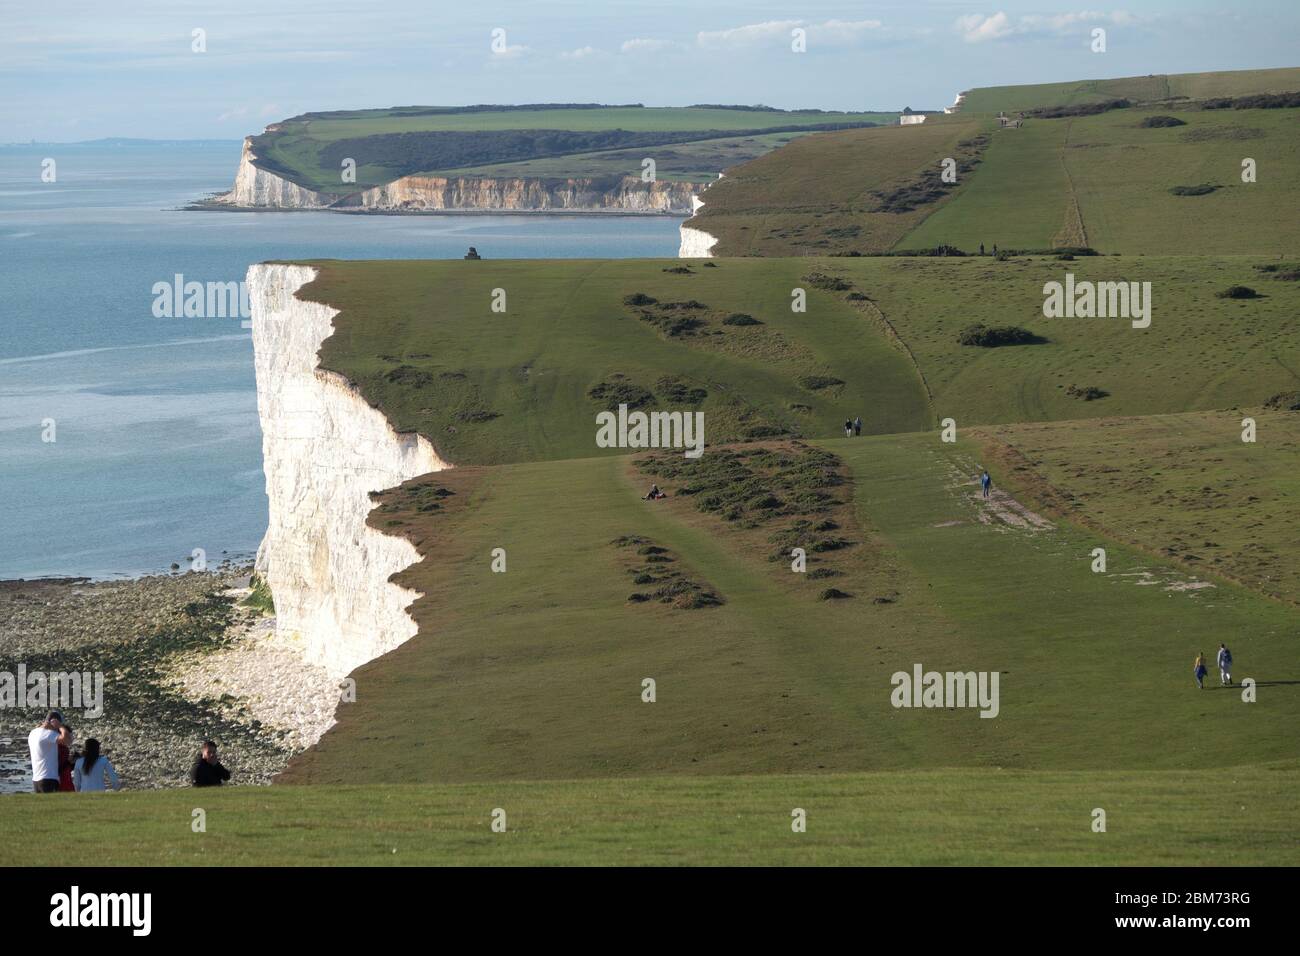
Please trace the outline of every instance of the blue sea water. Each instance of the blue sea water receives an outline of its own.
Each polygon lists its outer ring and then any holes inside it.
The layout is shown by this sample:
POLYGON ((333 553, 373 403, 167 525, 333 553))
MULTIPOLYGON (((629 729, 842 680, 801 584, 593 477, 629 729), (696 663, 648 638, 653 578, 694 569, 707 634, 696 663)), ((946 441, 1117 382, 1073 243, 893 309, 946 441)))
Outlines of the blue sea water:
POLYGON ((654 217, 380 217, 308 212, 254 213, 179 211, 178 206, 230 186, 239 159, 240 143, 195 145, 0 147, 0 579, 54 575, 114 577, 166 571, 173 562, 187 568, 191 552, 202 547, 210 563, 252 555, 265 529, 267 518, 250 335, 238 318, 154 318, 152 286, 182 273, 187 281, 242 281, 249 264, 275 258, 459 258, 471 244, 487 258, 671 257, 676 254, 679 220, 654 217), (57 182, 41 182, 42 160, 55 159, 57 182))

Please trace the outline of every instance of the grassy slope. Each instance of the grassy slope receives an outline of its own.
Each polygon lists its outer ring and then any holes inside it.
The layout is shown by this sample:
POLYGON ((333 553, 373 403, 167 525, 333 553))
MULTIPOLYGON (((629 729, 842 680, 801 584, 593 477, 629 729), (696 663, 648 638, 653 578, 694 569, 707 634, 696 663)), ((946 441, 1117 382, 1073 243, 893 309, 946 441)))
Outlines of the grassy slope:
POLYGON ((756 158, 805 134, 793 132, 712 139, 666 146, 611 150, 515 162, 460 168, 449 174, 461 176, 484 176, 494 178, 511 178, 602 177, 613 173, 639 177, 642 172, 642 161, 646 158, 655 159, 656 178, 660 180, 705 183, 715 179, 719 171, 756 158))
POLYGON ((878 251, 890 248, 936 207, 930 205, 908 213, 872 212, 879 206, 873 191, 897 186, 931 170, 938 177, 942 158, 953 156, 959 142, 973 137, 986 128, 986 123, 967 119, 942 121, 934 117, 922 125, 819 134, 799 139, 784 148, 732 170, 703 196, 705 207, 689 224, 719 238, 713 254, 725 256, 777 256, 819 254, 848 250, 878 251))
POLYGON ((53 861, 83 858, 86 832, 93 832, 99 859, 127 865, 574 865, 813 865, 1037 865, 1297 865, 1300 854, 1294 835, 1300 768, 1292 764, 1234 770, 1106 773, 921 771, 904 773, 639 779, 429 786, 228 788, 223 791, 70 795, 55 801, 9 797, 0 822, 0 866, 30 866, 32 845, 53 861), (188 825, 196 802, 207 810, 207 833, 194 835, 188 825), (794 835, 788 822, 794 806, 808 811, 808 832, 794 835), (1091 811, 1099 805, 1108 811, 1106 834, 1091 833, 1091 811), (497 807, 507 810, 508 832, 492 834, 489 814, 497 807))
MULTIPOLYGON (((525 110, 412 116, 397 114, 390 110, 356 111, 322 117, 295 117, 278 123, 263 149, 263 157, 297 174, 289 178, 307 187, 335 193, 353 192, 357 187, 341 184, 338 168, 322 166, 319 154, 323 145, 341 139, 393 133, 437 131, 478 131, 524 129, 667 131, 747 130, 768 127, 843 122, 895 122, 897 114, 859 113, 843 114, 678 108, 627 108, 525 110)), ((391 181, 395 176, 382 168, 367 165, 363 154, 357 157, 357 184, 363 187, 391 181)), ((602 163, 603 174, 626 174, 624 162, 602 163)), ((547 175, 569 175, 562 162, 553 162, 547 175)), ((592 154, 585 154, 581 164, 588 169, 592 163, 592 154)))
POLYGON ((611 458, 495 468, 471 488, 462 513, 413 515, 402 528, 431 556, 398 577, 427 595, 412 607, 422 636, 356 672, 358 702, 340 711, 338 725, 286 772, 290 782, 340 783, 383 778, 420 782, 680 774, 827 772, 965 766, 1041 769, 1169 769, 1197 766, 1204 743, 1213 739, 1234 764, 1288 758, 1300 701, 1294 682, 1293 610, 1229 585, 1188 593, 1138 585, 1124 573, 1154 564, 1149 556, 1109 541, 1109 575, 1094 575, 1087 564, 1099 537, 1067 526, 1033 534, 992 521, 974 498, 975 447, 942 446, 935 433, 825 441, 850 467, 867 560, 864 585, 850 601, 822 602, 786 569, 745 552, 718 518, 698 513, 689 497, 648 504, 611 458), (631 587, 608 542, 626 533, 643 535, 670 550, 725 597, 724 607, 688 611, 625 603, 631 587), (889 705, 890 674, 917 664, 943 669, 1002 671, 1002 714, 985 721, 969 710, 896 711, 889 705), (1244 705, 1233 691, 1197 691, 1191 681, 1191 658, 1233 634, 1240 673, 1269 683, 1259 704, 1244 705), (499 546, 510 556, 507 574, 491 573, 488 554, 499 546), (658 703, 641 703, 640 680, 656 678, 658 703), (868 603, 882 592, 896 595, 892 604, 868 603))
POLYGON ((1300 387, 1300 371, 1289 357, 1300 351, 1300 331, 1293 322, 1300 285, 1262 278, 1248 258, 1085 257, 1069 263, 1041 257, 998 262, 990 258, 852 258, 724 261, 688 275, 667 274, 671 260, 323 263, 322 276, 300 294, 341 308, 335 332, 322 349, 322 363, 355 381, 401 430, 420 430, 455 464, 478 464, 593 456, 595 404, 585 393, 617 372, 649 388, 665 373, 710 389, 703 409, 720 429, 742 404, 811 438, 836 435, 845 417, 861 414, 868 433, 917 431, 934 422, 909 358, 883 340, 868 313, 845 300, 845 292, 820 292, 802 277, 815 270, 841 276, 870 297, 905 341, 926 375, 938 419, 953 414, 962 426, 1015 421, 1149 414, 1260 404, 1277 392, 1300 387), (1067 270, 1080 279, 1150 281, 1154 305, 1151 328, 1141 330, 1120 319, 1043 319, 1043 283, 1063 281, 1067 270), (748 312, 766 323, 754 332, 690 339, 670 339, 631 316, 621 299, 640 290, 664 301, 698 299, 719 312, 748 312), (957 344, 958 330, 975 322, 1022 325, 1050 340, 1042 345, 983 350, 957 344), (810 393, 796 379, 822 371, 847 382, 843 387, 810 393), (427 384, 393 384, 384 379, 398 365, 409 365, 434 379, 427 384), (1243 301, 1219 299, 1215 293, 1240 282, 1257 288, 1266 297, 1243 301), (1098 386, 1111 394, 1101 401, 1083 402, 1065 394, 1069 385, 1098 386), (797 315, 788 309, 791 287, 808 288, 809 312, 797 315), (506 289, 509 312, 490 312, 492 289, 506 289), (500 413, 486 422, 461 421, 467 407, 500 413), (806 414, 789 410, 795 403, 812 406, 806 414), (453 315, 475 316, 473 322, 450 321, 453 315))
POLYGON ((983 243, 1004 248, 1045 248, 1064 243, 1059 241, 1072 198, 1078 202, 1088 245, 1111 254, 1279 254, 1300 247, 1300 228, 1293 213, 1295 184, 1300 177, 1300 127, 1295 110, 1182 111, 1154 108, 1117 110, 1095 116, 1050 120, 1030 119, 1022 129, 999 131, 968 185, 899 243, 903 247, 930 247, 944 242, 971 251, 983 243), (1187 126, 1145 130, 1138 125, 1143 117, 1155 114, 1178 116, 1187 126), (1170 195, 1170 187, 1203 183, 1223 187, 1210 195, 1191 197, 1170 195), (1260 171, 1257 183, 1245 184, 1240 181, 1242 157, 1255 158, 1260 171))
POLYGON ((1242 95, 1260 92, 1286 92, 1300 89, 1300 68, 1160 75, 1028 85, 977 88, 969 91, 962 105, 962 113, 969 113, 1025 110, 1039 106, 1068 105, 1118 98, 1128 98, 1135 101, 1149 101, 1177 97, 1199 98, 1242 95))
POLYGON ((850 276, 874 299, 917 357, 935 397, 935 414, 966 424, 1165 413, 1261 404, 1273 394, 1300 386, 1300 372, 1292 358, 1300 349, 1300 330, 1294 322, 1300 291, 1298 284, 1263 279, 1252 267, 1257 258, 1083 257, 1069 263, 1041 257, 998 262, 988 258, 951 259, 831 260, 824 267, 850 276), (1080 279, 1152 282, 1152 323, 1148 329, 1135 329, 1124 319, 1047 319, 1042 316, 1044 282, 1063 281, 1067 270, 1080 279), (990 325, 1020 325, 1049 339, 1049 344, 985 349, 957 344, 958 330, 977 321, 990 325), (1256 288, 1268 298, 1240 301, 1217 299, 1216 293, 1239 282, 1256 288), (1101 401, 1083 402, 1065 394, 1070 385, 1101 387, 1112 394, 1101 401))
POLYGON ((1242 413, 1220 412, 1105 419, 1077 422, 1008 425, 987 429, 990 450, 1022 483, 1031 480, 1030 493, 1056 510, 1112 531, 1152 552, 1177 558, 1184 567, 1241 581, 1256 590, 1292 602, 1300 601, 1300 414, 1250 410, 1258 425, 1257 442, 1250 444, 1239 441, 1242 413))
POLYGON ((901 351, 887 343, 841 295, 810 290, 808 314, 790 312, 790 288, 801 285, 807 262, 727 262, 683 276, 664 272, 681 264, 671 259, 554 262, 483 260, 410 263, 326 263, 318 280, 299 294, 340 307, 335 333, 322 348, 322 363, 354 380, 401 430, 421 430, 456 465, 594 456, 595 415, 602 407, 587 397, 588 389, 618 372, 649 388, 663 375, 674 375, 711 392, 701 409, 720 427, 741 403, 810 436, 834 435, 849 414, 860 414, 869 431, 908 431, 926 427, 930 421, 919 379, 901 351), (621 300, 630 293, 645 292, 665 302, 696 299, 720 312, 749 312, 766 324, 745 332, 712 320, 711 331, 727 330, 725 335, 671 340, 632 315, 621 300), (387 383, 384 376, 401 363, 428 372, 434 381, 417 387, 387 383), (813 393, 796 383, 801 375, 828 373, 850 384, 813 393), (456 413, 469 405, 499 413, 499 418, 479 423, 459 420, 456 413), (494 288, 506 289, 508 312, 494 314, 489 308, 494 288), (811 406, 806 414, 789 410, 792 403, 811 406), (441 376, 458 373, 467 379, 452 381, 441 376))

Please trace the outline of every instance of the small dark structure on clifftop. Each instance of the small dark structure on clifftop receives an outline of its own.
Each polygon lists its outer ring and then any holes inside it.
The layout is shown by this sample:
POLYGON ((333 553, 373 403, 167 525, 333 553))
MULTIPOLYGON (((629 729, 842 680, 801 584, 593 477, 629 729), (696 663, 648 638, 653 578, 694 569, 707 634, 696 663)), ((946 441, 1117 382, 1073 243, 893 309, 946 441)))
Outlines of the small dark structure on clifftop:
POLYGON ((482 258, 477 252, 475 247, 469 247, 467 254, 463 258, 466 260, 478 260, 482 258))

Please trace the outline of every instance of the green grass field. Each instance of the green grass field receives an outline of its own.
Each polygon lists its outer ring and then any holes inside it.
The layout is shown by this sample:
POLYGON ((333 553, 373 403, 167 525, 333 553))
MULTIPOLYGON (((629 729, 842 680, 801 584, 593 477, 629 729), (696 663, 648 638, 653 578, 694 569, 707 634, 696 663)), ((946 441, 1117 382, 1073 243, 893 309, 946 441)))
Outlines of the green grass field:
POLYGON ((0 866, 31 866, 31 846, 69 865, 84 860, 87 831, 95 834, 96 857, 125 865, 387 865, 1008 865, 1237 865, 1245 861, 1281 866, 1300 862, 1294 827, 1300 770, 1294 763, 1227 770, 1211 768, 1209 754, 1199 770, 1103 773, 933 770, 902 773, 675 778, 473 784, 247 788, 65 796, 56 801, 9 797, 0 824, 0 866), (1107 811, 1107 833, 1091 832, 1092 811, 1099 806, 1107 811), (796 835, 790 826, 793 808, 807 810, 807 831, 796 835), (205 834, 191 832, 192 811, 199 806, 208 814, 205 834), (491 813, 506 810, 507 832, 491 832, 491 813))
POLYGON ((320 277, 301 294, 343 310, 321 361, 359 385, 401 430, 420 430, 457 464, 485 464, 591 456, 595 413, 605 407, 587 396, 593 385, 620 380, 650 389, 666 374, 710 393, 700 407, 715 424, 717 440, 745 437, 748 428, 766 424, 803 437, 834 437, 847 417, 859 415, 870 433, 919 431, 951 415, 962 425, 1163 413, 1261 404, 1274 394, 1300 387, 1300 369, 1291 358, 1300 348, 1300 332, 1293 322, 1300 286, 1268 277, 1254 268, 1263 257, 1081 257, 1077 259, 907 258, 743 259, 691 264, 689 275, 664 271, 684 267, 673 261, 324 263, 320 277), (1124 319, 1043 318, 1044 282, 1063 281, 1067 270, 1081 280, 1151 282, 1152 326, 1136 330, 1124 319), (697 334, 670 336, 636 317, 622 299, 639 291, 663 303, 694 301, 707 307, 697 334), (1047 339, 1045 344, 986 349, 957 344, 959 330, 977 322, 1021 325, 1047 339), (1219 299, 1215 294, 1236 283, 1255 287, 1264 297, 1252 300, 1219 299), (805 277, 817 273, 842 279, 852 291, 819 289, 805 277), (1109 396, 1085 402, 1066 393, 1071 385, 1101 387, 1109 396), (726 327, 720 318, 734 313, 750 314, 764 324, 746 328, 726 327), (844 384, 811 391, 800 383, 809 374, 839 379, 844 384), (791 312, 791 289, 807 289, 808 312, 791 312), (881 317, 898 332, 908 352, 881 336, 881 317), (491 312, 492 289, 506 291, 507 312, 491 312))
POLYGON ((705 206, 690 224, 719 238, 713 254, 724 256, 762 256, 821 255, 849 251, 883 251, 894 246, 936 207, 953 200, 947 198, 903 213, 879 212, 880 199, 874 194, 902 186, 931 174, 938 180, 942 158, 959 156, 962 144, 989 130, 986 121, 933 117, 923 125, 825 133, 803 137, 777 151, 731 170, 702 196, 705 206))
POLYGON ((1187 111, 1156 108, 1114 110, 1096 116, 1027 121, 1023 128, 997 131, 981 165, 963 190, 898 243, 901 248, 923 248, 945 243, 973 252, 982 241, 989 247, 1042 249, 1060 245, 1087 245, 1104 252, 1129 255, 1286 254, 1300 245, 1295 216, 1291 215, 1300 171, 1300 124, 1294 109, 1187 111), (1140 121, 1150 115, 1173 115, 1187 125, 1170 128, 1141 128, 1140 121), (1207 196, 1171 195, 1170 188, 1205 183, 1219 187, 1207 196), (1248 157, 1269 173, 1248 184, 1241 181, 1242 159, 1248 157), (1066 221, 1074 202, 1082 216, 1084 236, 1067 236, 1066 221))
POLYGON ((1151 75, 1147 76, 1028 85, 976 88, 968 92, 961 106, 962 113, 990 113, 1020 111, 1044 106, 1073 105, 1117 98, 1127 98, 1134 101, 1155 101, 1185 98, 1229 97, 1264 92, 1292 92, 1300 89, 1300 68, 1151 75))
POLYGON ((626 106, 622 107, 464 110, 438 112, 447 108, 421 107, 305 114, 276 123, 254 140, 258 164, 307 188, 341 195, 411 174, 484 176, 506 178, 533 176, 555 178, 641 175, 641 159, 661 156, 664 179, 708 182, 726 167, 780 147, 786 138, 760 132, 774 127, 800 127, 834 123, 895 123, 897 113, 836 113, 719 108, 626 106), (503 163, 491 158, 448 165, 432 153, 426 162, 420 157, 430 144, 410 139, 418 134, 439 133, 467 137, 535 130, 592 133, 611 131, 674 134, 658 145, 593 151, 544 145, 533 155, 503 163), (341 183, 339 163, 331 148, 346 143, 345 153, 356 162, 356 184, 341 183), (384 149, 384 161, 375 163, 376 137, 407 136, 401 147, 384 149), (744 137, 726 136, 730 131, 756 134, 744 137))
MULTIPOLYGON (((414 592, 415 638, 355 671, 356 701, 339 705, 336 725, 269 787, 8 801, 0 818, 0 864, 29 865, 31 845, 73 859, 93 832, 99 861, 129 864, 420 864, 1297 865, 1299 668, 1296 652, 1300 537, 1300 413, 1271 398, 1300 392, 1295 183, 1300 152, 1294 109, 1201 110, 1181 99, 1300 88, 1300 70, 1150 77, 971 91, 962 112, 913 127, 721 137, 691 143, 660 170, 687 178, 737 155, 789 143, 728 171, 693 224, 721 237, 712 260, 493 260, 372 262, 314 261, 319 276, 297 294, 340 310, 319 355, 400 431, 419 431, 453 467, 375 494, 370 526, 409 539, 424 558, 393 578, 414 592), (704 413, 704 457, 596 446, 597 414, 619 406, 704 413), (1043 317, 1044 285, 1069 273, 1079 281, 1151 283, 1151 320, 1043 317), (893 676, 915 668, 997 676, 996 718, 972 706, 896 707, 893 676), (1163 103, 997 130, 989 112, 1118 97, 1163 103), (872 256, 868 253, 982 243, 1002 249, 1090 245, 1103 255, 872 256), (973 325, 1026 329, 1033 343, 981 348, 958 340, 973 325), (1221 640, 1234 650, 1236 687, 1221 687, 1212 660, 1221 640), (963 163, 953 189, 932 184, 948 155, 963 163), (1192 660, 1203 651, 1211 663, 1204 690, 1193 683, 1192 660), (1151 114, 1175 114, 1185 126, 1141 128, 1151 114), (1241 157, 1257 159, 1259 182, 1240 183, 1241 157), (1194 197, 1168 191, 1204 182, 1218 188, 1194 197), (860 415, 864 436, 844 437, 843 421, 860 415), (1243 417, 1257 421, 1257 441, 1241 441, 1243 417), (1250 286, 1257 298, 1223 298, 1229 286, 1250 286), (191 832, 193 809, 206 811, 207 833, 191 832), (793 810, 807 811, 807 833, 791 831, 793 810), (1106 810, 1106 833, 1092 832, 1094 809, 1106 810), (490 829, 497 807, 507 812, 507 832, 490 829), (978 491, 983 467, 994 477, 991 497, 978 491), (792 569, 792 548, 806 551, 806 571, 792 569), (645 501, 651 481, 670 497, 645 501)), ((299 116, 273 132, 279 161, 310 172, 321 151, 357 135, 533 129, 726 130, 861 119, 866 115, 618 108, 435 114, 413 109, 299 116)), ((639 150, 601 150, 477 166, 486 175, 559 175, 633 157, 639 150)))
POLYGON ((1109 255, 1288 255, 1300 245, 1294 185, 1300 177, 1300 129, 1295 108, 1201 110, 1198 98, 1300 89, 1300 69, 1147 78, 972 91, 959 115, 929 117, 923 125, 810 135, 754 161, 737 166, 702 196, 706 206, 689 223, 717 237, 715 256, 859 255, 951 245, 965 251, 1089 246, 1109 255), (1095 115, 1053 119, 1027 118, 1020 129, 996 129, 991 112, 1024 110, 1039 105, 1083 103, 1128 96, 1135 105, 1095 115), (982 133, 990 138, 951 188, 939 188, 942 160, 961 157, 958 144, 982 133), (907 211, 885 211, 878 193, 909 183, 932 189, 907 211), (1184 125, 1160 128, 1140 126, 1150 116, 1173 116, 1184 125), (1213 186, 1205 195, 1174 195, 1173 188, 1213 186), (1244 159, 1255 160, 1256 181, 1242 182, 1244 159))
POLYGON ((270 791, 134 794, 62 803, 51 813, 17 797, 0 820, 0 861, 37 838, 55 854, 74 853, 88 825, 104 835, 107 860, 126 863, 428 863, 1289 864, 1297 860, 1294 727, 1300 715, 1300 673, 1295 656, 1297 414, 1257 408, 1271 393, 1295 389, 1295 283, 1270 278, 1252 257, 989 258, 985 257, 579 261, 318 262, 319 278, 298 294, 339 308, 320 364, 345 376, 400 429, 420 430, 455 467, 379 495, 369 523, 412 541, 425 557, 394 579, 423 595, 410 607, 419 635, 354 672, 357 694, 319 744, 296 759, 270 791), (619 401, 705 413, 707 450, 700 460, 595 447, 596 413, 619 401), (1118 320, 1043 320, 1042 284, 1070 269, 1082 278, 1151 280, 1155 305, 1149 330, 1118 320), (997 718, 971 707, 895 708, 892 675, 923 669, 998 674, 997 718), (1258 697, 1192 680, 1192 658, 1227 639, 1258 697), (957 344, 957 330, 973 322, 1022 323, 1048 341, 986 350, 957 344), (1259 417, 1260 441, 1243 445, 1237 406, 1259 417), (1068 384, 1102 385, 1109 395, 1087 403, 1064 394, 1068 384), (1266 296, 1238 302, 1213 293, 1246 281, 1266 296), (985 465, 994 474, 994 496, 981 499, 974 478, 985 465), (939 418, 957 418, 958 442, 940 441, 939 418), (863 417, 865 437, 842 438, 844 418, 863 417), (208 833, 189 832, 193 807, 208 811, 208 833), (790 832, 792 809, 808 810, 808 834, 790 832), (790 570, 793 546, 808 550, 808 572, 790 570), (793 287, 807 287, 807 312, 790 311, 793 287), (507 834, 488 827, 495 807, 508 812, 507 834), (642 500, 651 480, 670 492, 667 501, 642 500), (1095 807, 1108 811, 1107 834, 1090 830, 1095 807), (1090 569, 1094 548, 1107 549, 1106 573, 1090 569), (495 548, 506 550, 506 573, 491 570, 495 548), (492 312, 494 289, 507 292, 506 312, 492 312), (1160 461, 1157 486, 1142 479, 1160 461))
POLYGON ((1032 476, 1030 496, 1073 520, 1121 533, 1126 540, 1194 572, 1243 582, 1255 590, 1295 604, 1300 598, 1300 416, 1295 413, 1254 409, 1002 426, 983 430, 989 437, 988 453, 1023 482, 1032 476), (1242 418, 1248 415, 1257 423, 1256 443, 1241 442, 1242 418))

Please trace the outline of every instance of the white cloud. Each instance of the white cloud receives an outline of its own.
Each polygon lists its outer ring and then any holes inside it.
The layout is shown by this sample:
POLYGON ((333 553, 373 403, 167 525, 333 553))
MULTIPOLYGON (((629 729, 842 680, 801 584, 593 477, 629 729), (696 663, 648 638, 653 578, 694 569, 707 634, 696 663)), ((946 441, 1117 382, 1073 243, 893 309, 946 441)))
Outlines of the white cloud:
POLYGON ((831 20, 809 25, 808 29, 810 42, 820 45, 845 44, 853 44, 866 35, 883 30, 882 21, 869 19, 855 21, 831 20))
POLYGON ((499 49, 493 49, 492 54, 493 59, 512 59, 517 58, 528 52, 530 48, 524 45, 507 45, 499 49))
POLYGON ((811 46, 849 45, 857 42, 865 36, 883 29, 882 21, 868 19, 852 21, 834 19, 816 23, 796 19, 767 21, 719 31, 702 31, 697 34, 697 45, 709 48, 739 48, 790 43, 794 28, 804 28, 811 46))
POLYGON ((634 38, 623 42, 620 48, 621 52, 626 54, 635 53, 657 52, 672 46, 671 42, 659 39, 641 38, 634 38))
POLYGON ((1003 11, 987 18, 977 13, 961 17, 956 21, 956 27, 966 42, 980 42, 1004 38, 1014 32, 1007 16, 1003 11))
POLYGON ((600 52, 591 46, 585 46, 574 50, 560 53, 561 59, 582 59, 590 57, 600 52))
POLYGON ((707 47, 721 47, 754 46, 772 42, 778 39, 788 41, 793 28, 805 25, 803 20, 782 20, 757 23, 720 31, 702 31, 697 34, 697 44, 707 47))
POLYGON ((1014 36, 1065 36, 1085 31, 1089 28, 1100 24, 1124 26, 1139 24, 1142 19, 1124 11, 1105 12, 1085 11, 1051 15, 1026 14, 1014 21, 1003 11, 990 16, 975 14, 958 17, 953 26, 966 42, 976 43, 1000 40, 1014 36))

